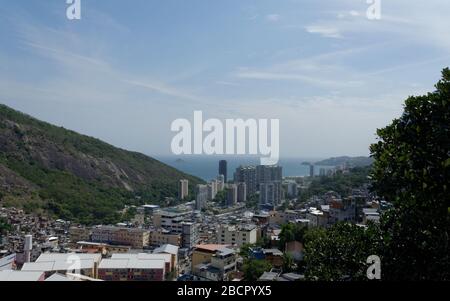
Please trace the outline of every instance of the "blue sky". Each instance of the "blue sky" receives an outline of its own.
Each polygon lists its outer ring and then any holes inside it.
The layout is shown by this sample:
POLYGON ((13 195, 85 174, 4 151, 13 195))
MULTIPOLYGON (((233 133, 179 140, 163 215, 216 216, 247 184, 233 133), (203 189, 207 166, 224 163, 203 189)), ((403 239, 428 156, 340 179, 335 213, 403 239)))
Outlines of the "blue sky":
POLYGON ((252 0, 188 0, 82 1, 82 20, 76 21, 67 20, 65 0, 39 1, 0 0, 0 102, 44 120, 102 139, 117 146, 151 155, 170 155, 170 142, 174 134, 170 130, 170 123, 177 118, 192 118, 194 110, 203 110, 205 118, 280 118, 280 151, 282 156, 297 157, 324 157, 342 155, 368 155, 368 145, 375 141, 375 131, 400 114, 405 97, 432 91, 442 68, 450 65, 450 2, 437 0, 423 1, 381 0, 381 20, 368 20, 366 16, 368 5, 365 0, 252 0))

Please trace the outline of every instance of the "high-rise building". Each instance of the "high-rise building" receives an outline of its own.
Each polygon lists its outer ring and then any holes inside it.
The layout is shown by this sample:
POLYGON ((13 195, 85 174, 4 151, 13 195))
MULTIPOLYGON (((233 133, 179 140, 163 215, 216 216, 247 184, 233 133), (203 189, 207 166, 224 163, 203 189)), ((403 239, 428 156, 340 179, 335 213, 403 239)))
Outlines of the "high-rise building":
POLYGON ((298 186, 296 182, 294 181, 287 183, 287 196, 290 198, 294 198, 298 196, 298 186))
POLYGON ((234 179, 235 183, 240 183, 242 182, 246 184, 247 196, 248 197, 255 194, 257 190, 257 178, 256 167, 252 166, 241 166, 236 169, 234 176, 234 179))
POLYGON ((240 202, 246 202, 247 198, 247 187, 246 183, 242 182, 242 183, 237 184, 237 201, 240 202))
POLYGON ((216 180, 212 180, 207 186, 208 186, 208 200, 212 201, 216 197, 217 191, 217 182, 216 180))
POLYGON ((191 249, 197 244, 198 240, 198 229, 197 224, 190 222, 183 222, 182 225, 182 247, 184 248, 191 249))
POLYGON ((280 204, 282 197, 282 166, 267 166, 261 165, 256 167, 258 185, 260 193, 260 205, 265 205, 276 206, 280 204))
POLYGON ((319 173, 320 176, 322 177, 326 176, 326 169, 324 168, 320 168, 319 173))
POLYGON ((310 166, 310 177, 314 177, 314 166, 312 163, 310 166))
POLYGON ((202 210, 205 206, 208 199, 208 185, 198 184, 196 188, 196 192, 195 209, 198 210, 202 210))
POLYGON ((268 182, 262 183, 260 185, 260 205, 264 206, 265 205, 269 205, 274 207, 279 205, 281 201, 281 196, 282 192, 281 185, 281 181, 270 181, 272 182, 268 182))
POLYGON ((219 175, 223 175, 224 177, 224 181, 226 184, 227 180, 227 161, 225 160, 221 160, 219 163, 219 175))
POLYGON ((181 179, 179 182, 178 193, 178 197, 181 201, 182 200, 188 196, 188 180, 184 179, 181 179))
POLYGON ((273 181, 282 181, 282 167, 280 166, 269 166, 261 165, 256 167, 257 184, 259 188, 260 183, 265 183, 273 181))
POLYGON ((226 188, 227 192, 227 206, 231 206, 229 207, 236 205, 237 201, 237 185, 233 184, 231 184, 226 188))
POLYGON ((223 191, 225 188, 225 180, 224 175, 219 175, 217 178, 217 191, 223 191))

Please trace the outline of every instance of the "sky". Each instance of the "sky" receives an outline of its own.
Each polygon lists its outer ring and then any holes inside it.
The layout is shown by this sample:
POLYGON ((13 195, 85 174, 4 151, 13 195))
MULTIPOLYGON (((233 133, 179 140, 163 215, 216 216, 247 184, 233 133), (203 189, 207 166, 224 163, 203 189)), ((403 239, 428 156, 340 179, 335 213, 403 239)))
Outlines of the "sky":
POLYGON ((0 102, 38 118, 103 140, 116 146, 154 156, 170 155, 173 133, 169 127, 176 118, 193 119, 193 110, 202 110, 205 118, 280 119, 280 152, 282 157, 326 157, 344 155, 369 155, 368 145, 376 141, 375 131, 401 115, 403 102, 409 95, 420 95, 433 90, 443 68, 450 65, 450 1, 434 0, 425 1, 381 0, 381 20, 369 20, 366 14, 369 4, 364 0, 163 0, 136 0, 130 1, 108 0, 81 0, 81 20, 66 19, 66 0, 31 1, 0 0, 0 102))

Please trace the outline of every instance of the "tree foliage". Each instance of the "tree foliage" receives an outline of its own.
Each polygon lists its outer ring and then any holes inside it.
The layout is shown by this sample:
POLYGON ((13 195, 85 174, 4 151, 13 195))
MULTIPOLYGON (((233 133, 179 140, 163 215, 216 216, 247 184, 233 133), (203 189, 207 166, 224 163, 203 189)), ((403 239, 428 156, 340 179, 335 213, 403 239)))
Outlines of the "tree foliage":
POLYGON ((403 115, 388 126, 378 131, 379 141, 371 146, 371 152, 375 160, 372 176, 374 182, 373 187, 378 194, 394 204, 394 208, 382 218, 381 229, 383 236, 383 274, 386 279, 435 280, 450 279, 450 259, 449 238, 450 224, 449 219, 450 195, 449 191, 450 179, 450 71, 447 67, 442 74, 442 78, 436 85, 436 91, 423 96, 409 97, 406 101, 403 115))
POLYGON ((247 281, 255 281, 265 272, 269 272, 272 268, 271 264, 267 261, 266 260, 254 259, 246 259, 243 266, 244 278, 247 281))
POLYGON ((304 241, 304 237, 307 230, 308 229, 304 226, 299 224, 293 223, 289 223, 282 225, 281 231, 279 235, 279 249, 284 250, 287 242, 298 241, 298 242, 302 242, 304 241))
POLYGON ((373 190, 381 197, 393 204, 393 208, 383 213, 379 226, 371 225, 366 229, 351 224, 339 224, 327 229, 309 230, 305 236, 305 252, 306 274, 309 279, 330 280, 341 280, 345 279, 360 280, 366 279, 367 257, 371 255, 378 255, 381 259, 381 275, 383 280, 450 280, 450 252, 449 245, 450 217, 450 196, 449 192, 450 176, 450 69, 444 69, 441 80, 437 83, 435 92, 422 96, 410 97, 406 100, 403 115, 384 128, 377 131, 380 140, 369 148, 375 161, 370 175, 373 190))
POLYGON ((377 250, 376 245, 377 231, 375 227, 371 226, 367 229, 348 223, 339 223, 328 229, 317 228, 309 231, 305 237, 305 259, 307 266, 307 271, 306 275, 308 279, 328 281, 349 279, 354 280, 366 280, 366 272, 369 265, 365 262, 369 256, 376 254, 377 250))
POLYGON ((295 267, 296 267, 294 259, 291 254, 285 253, 283 255, 283 264, 282 269, 284 273, 286 273, 294 271, 295 267))

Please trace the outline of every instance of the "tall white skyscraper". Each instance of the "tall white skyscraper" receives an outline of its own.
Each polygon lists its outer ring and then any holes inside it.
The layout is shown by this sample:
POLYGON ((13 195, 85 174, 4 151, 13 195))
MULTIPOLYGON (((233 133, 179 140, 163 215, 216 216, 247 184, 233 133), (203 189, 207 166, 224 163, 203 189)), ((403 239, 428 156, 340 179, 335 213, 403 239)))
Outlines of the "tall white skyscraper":
POLYGON ((216 180, 212 180, 207 186, 208 186, 208 200, 212 201, 215 198, 218 191, 218 185, 216 180))
POLYGON ((181 200, 185 199, 188 195, 188 185, 189 181, 185 179, 183 179, 179 181, 178 194, 178 198, 181 200))

